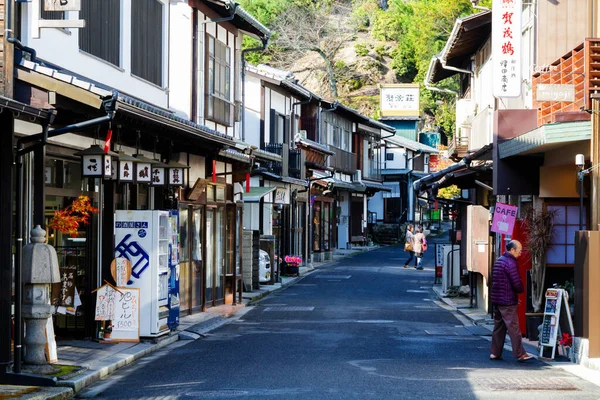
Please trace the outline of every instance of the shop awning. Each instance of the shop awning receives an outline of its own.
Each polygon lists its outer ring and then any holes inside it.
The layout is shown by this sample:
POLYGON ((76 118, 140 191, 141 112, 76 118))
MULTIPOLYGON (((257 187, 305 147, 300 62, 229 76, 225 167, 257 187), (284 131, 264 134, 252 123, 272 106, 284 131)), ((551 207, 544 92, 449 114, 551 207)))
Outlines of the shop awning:
POLYGON ((503 142, 498 145, 498 150, 499 158, 502 159, 514 156, 546 152, 577 141, 588 141, 591 139, 592 129, 591 121, 576 121, 572 122, 563 122, 543 125, 529 132, 503 142))
POLYGON ((392 192, 392 188, 388 187, 388 186, 383 184, 383 183, 364 180, 360 181, 366 188, 368 190, 371 192, 385 191, 386 192, 392 192))
MULTIPOLYGON (((480 149, 468 154, 459 162, 444 169, 419 179, 413 182, 413 189, 418 193, 428 190, 435 184, 439 187, 445 187, 439 184, 451 185, 445 181, 438 183, 443 179, 447 179, 451 177, 446 177, 448 174, 460 171, 467 171, 476 167, 471 163, 476 160, 486 160, 490 158, 493 146, 492 144, 488 144, 480 149)), ((490 161, 489 166, 491 167, 492 163, 490 161)))
POLYGON ((275 191, 277 187, 251 187, 249 193, 243 192, 243 202, 259 202, 264 196, 275 191))

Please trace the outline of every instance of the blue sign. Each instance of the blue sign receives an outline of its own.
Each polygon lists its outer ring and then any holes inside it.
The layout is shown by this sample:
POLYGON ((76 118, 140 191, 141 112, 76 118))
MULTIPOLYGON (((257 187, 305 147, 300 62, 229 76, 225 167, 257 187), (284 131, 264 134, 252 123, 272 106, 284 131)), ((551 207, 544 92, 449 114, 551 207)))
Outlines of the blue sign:
MULTIPOLYGON (((116 257, 125 257, 132 263, 132 278, 139 279, 141 275, 150 265, 150 258, 148 253, 141 247, 137 241, 131 240, 132 236, 131 234, 127 234, 115 248, 115 253, 116 257)), ((129 280, 128 285, 132 284, 134 280, 129 280)))

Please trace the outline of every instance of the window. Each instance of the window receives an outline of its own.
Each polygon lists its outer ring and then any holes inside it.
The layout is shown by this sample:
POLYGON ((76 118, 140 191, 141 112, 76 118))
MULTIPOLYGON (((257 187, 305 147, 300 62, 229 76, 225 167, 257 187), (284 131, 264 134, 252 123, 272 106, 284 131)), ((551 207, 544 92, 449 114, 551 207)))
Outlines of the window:
POLYGON ((394 159, 394 153, 386 153, 386 160, 389 161, 393 161, 394 159))
POLYGON ((154 84, 162 87, 163 79, 163 3, 157 0, 132 0, 132 25, 131 70, 132 74, 154 84))
POLYGON ((289 118, 277 112, 273 109, 271 109, 271 126, 270 135, 269 139, 271 144, 280 144, 289 142, 288 135, 289 137, 289 118))
POLYGON ((79 14, 79 18, 86 21, 85 27, 79 30, 79 49, 117 66, 120 66, 120 44, 121 40, 120 31, 120 0, 82 0, 79 14))
POLYGON ((206 118, 228 126, 232 126, 232 117, 233 105, 230 100, 231 96, 231 84, 230 80, 231 74, 231 54, 229 49, 226 45, 207 34, 208 54, 206 58, 207 83, 206 86, 206 114, 206 118))
MULTIPOLYGON (((574 264, 574 236, 575 231, 579 230, 579 204, 553 204, 547 206, 547 210, 557 210, 554 225, 554 233, 552 239, 552 244, 548 250, 546 256, 546 261, 549 265, 556 264, 554 265, 574 264)), ((584 231, 586 227, 584 218, 584 231)), ((584 209, 584 215, 586 215, 586 210, 584 209)))

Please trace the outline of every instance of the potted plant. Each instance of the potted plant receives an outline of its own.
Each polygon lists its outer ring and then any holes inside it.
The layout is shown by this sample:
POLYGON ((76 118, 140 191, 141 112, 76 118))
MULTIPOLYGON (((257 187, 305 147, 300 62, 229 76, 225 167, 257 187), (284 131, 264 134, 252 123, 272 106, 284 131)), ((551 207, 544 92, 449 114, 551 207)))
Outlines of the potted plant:
POLYGON ((298 275, 299 273, 299 266, 302 262, 302 260, 300 256, 290 255, 284 256, 284 260, 287 266, 286 269, 286 273, 289 275, 298 275))
POLYGON ((104 339, 111 339, 111 335, 113 328, 112 321, 108 320, 107 322, 106 320, 106 324, 104 328, 104 339))
POLYGON ((544 304, 546 268, 546 254, 548 249, 552 243, 552 238, 554 231, 554 223, 557 211, 554 209, 537 211, 533 207, 528 209, 523 220, 523 224, 526 236, 525 248, 531 258, 532 269, 531 270, 531 297, 533 310, 537 313, 541 312, 544 304))
POLYGON ((538 340, 539 336, 539 328, 543 319, 543 310, 545 293, 546 263, 546 253, 551 244, 554 228, 554 222, 557 211, 553 209, 549 210, 535 210, 533 207, 528 209, 522 221, 522 226, 526 237, 524 247, 531 260, 530 283, 531 305, 534 312, 526 314, 527 318, 527 326, 528 338, 531 340, 538 340))

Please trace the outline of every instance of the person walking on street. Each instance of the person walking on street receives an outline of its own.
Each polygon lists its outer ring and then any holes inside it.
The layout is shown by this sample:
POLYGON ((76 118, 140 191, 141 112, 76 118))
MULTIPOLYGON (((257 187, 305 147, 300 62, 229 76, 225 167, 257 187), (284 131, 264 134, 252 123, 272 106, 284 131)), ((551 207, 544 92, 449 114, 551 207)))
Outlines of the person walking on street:
POLYGON ((490 360, 501 360, 507 331, 510 338, 513 351, 513 356, 520 362, 526 361, 534 358, 527 354, 522 344, 522 334, 519 327, 517 311, 519 301, 517 295, 525 290, 518 269, 517 260, 522 251, 522 246, 520 242, 516 240, 512 240, 506 246, 506 252, 496 260, 493 267, 492 274, 491 301, 493 305, 494 315, 494 328, 492 336, 490 360))
POLYGON ((423 227, 419 224, 413 237, 413 243, 414 241, 413 250, 417 259, 416 263, 415 268, 419 270, 423 270, 422 261, 424 250, 424 245, 426 242, 425 236, 423 232, 423 227))
POLYGON ((404 265, 404 268, 409 268, 409 265, 413 259, 414 257, 415 263, 415 268, 417 264, 417 259, 415 258, 414 243, 414 237, 413 230, 414 228, 412 224, 409 224, 407 228, 405 239, 405 248, 404 246, 405 251, 409 253, 409 257, 406 261, 404 265))

